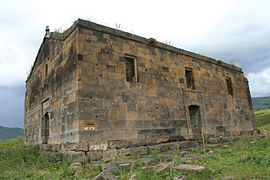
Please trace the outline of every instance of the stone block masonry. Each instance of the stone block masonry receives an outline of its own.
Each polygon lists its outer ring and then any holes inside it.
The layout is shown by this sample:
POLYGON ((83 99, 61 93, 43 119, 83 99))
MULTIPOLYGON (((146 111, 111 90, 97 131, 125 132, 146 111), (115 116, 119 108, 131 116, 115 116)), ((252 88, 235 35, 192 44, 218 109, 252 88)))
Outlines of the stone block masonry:
MULTIPOLYGON (((91 142, 87 143, 65 143, 60 145, 58 144, 45 144, 37 145, 41 153, 50 156, 54 156, 63 155, 67 157, 73 168, 78 169, 82 168, 82 164, 88 163, 97 164, 104 164, 114 162, 119 162, 123 159, 134 156, 140 157, 142 158, 152 153, 159 153, 164 154, 179 153, 184 155, 189 152, 194 148, 199 148, 199 143, 195 141, 190 140, 174 141, 173 142, 167 141, 160 142, 157 138, 156 140, 152 139, 153 141, 143 142, 136 140, 131 140, 128 142, 118 142, 120 141, 110 142, 108 146, 108 144, 95 144, 91 142)), ((205 142, 204 147, 210 147, 223 145, 223 147, 228 146, 224 144, 239 140, 242 136, 231 136, 229 137, 210 138, 205 142)), ((252 131, 243 135, 247 138, 257 140, 261 139, 262 135, 252 131)), ((186 156, 185 158, 186 160, 195 159, 202 159, 201 153, 199 156, 186 156)), ((165 156, 163 160, 165 161, 169 160, 170 162, 172 157, 167 157, 165 156)), ((177 170, 181 171, 180 166, 177 170)))
POLYGON ((104 162, 115 161, 119 157, 129 156, 134 155, 144 155, 148 154, 153 151, 160 152, 168 152, 172 151, 176 152, 177 151, 184 150, 200 146, 197 142, 193 141, 177 141, 175 142, 169 142, 157 144, 147 145, 142 146, 141 144, 137 144, 134 141, 134 145, 136 144, 136 146, 130 147, 112 148, 98 144, 88 143, 66 143, 59 146, 54 144, 53 145, 49 144, 38 145, 38 149, 39 148, 43 154, 44 153, 49 156, 53 156, 59 154, 66 155, 71 163, 83 163, 88 160, 95 162, 95 161, 100 162, 104 162))
MULTIPOLYGON (((158 42, 152 38, 148 39, 80 19, 63 33, 52 32, 44 38, 29 76, 26 82, 25 111, 25 143, 51 147, 56 151, 75 151, 72 157, 80 159, 82 152, 89 152, 96 149, 95 158, 100 157, 100 151, 107 149, 117 149, 148 146, 168 142, 205 139, 221 137, 232 137, 255 132, 256 128, 247 79, 245 78, 241 69, 230 64, 158 42)), ((139 148, 143 152, 147 151, 143 148, 139 148)), ((129 149, 124 153, 130 153, 129 149)))

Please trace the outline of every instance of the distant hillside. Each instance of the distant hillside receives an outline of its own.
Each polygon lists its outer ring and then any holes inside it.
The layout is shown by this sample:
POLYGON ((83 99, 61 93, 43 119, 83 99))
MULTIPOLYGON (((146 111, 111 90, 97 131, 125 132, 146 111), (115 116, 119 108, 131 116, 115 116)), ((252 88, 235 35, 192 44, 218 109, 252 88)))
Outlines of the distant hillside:
POLYGON ((24 130, 20 128, 12 128, 4 127, 0 126, 0 140, 10 139, 20 137, 18 136, 23 136, 24 134, 24 130))
POLYGON ((254 111, 258 111, 257 110, 270 108, 270 97, 256 97, 252 98, 252 100, 254 111))

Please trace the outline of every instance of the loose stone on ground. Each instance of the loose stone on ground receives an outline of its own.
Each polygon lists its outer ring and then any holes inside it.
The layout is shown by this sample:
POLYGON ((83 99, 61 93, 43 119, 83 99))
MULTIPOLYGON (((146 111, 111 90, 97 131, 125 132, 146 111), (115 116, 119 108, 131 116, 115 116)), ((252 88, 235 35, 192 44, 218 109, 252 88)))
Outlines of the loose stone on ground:
POLYGON ((170 169, 170 165, 172 164, 166 163, 163 163, 159 164, 155 166, 152 167, 154 171, 158 173, 162 173, 168 171, 170 169))
POLYGON ((178 177, 174 177, 173 180, 186 180, 187 179, 186 176, 176 176, 178 177))
POLYGON ((185 164, 181 164, 177 166, 176 165, 175 169, 180 172, 184 172, 189 173, 191 172, 196 173, 202 173, 205 169, 205 167, 197 165, 185 164))
POLYGON ((93 180, 116 180, 117 179, 111 172, 107 171, 104 171, 100 173, 100 174, 93 178, 93 180))

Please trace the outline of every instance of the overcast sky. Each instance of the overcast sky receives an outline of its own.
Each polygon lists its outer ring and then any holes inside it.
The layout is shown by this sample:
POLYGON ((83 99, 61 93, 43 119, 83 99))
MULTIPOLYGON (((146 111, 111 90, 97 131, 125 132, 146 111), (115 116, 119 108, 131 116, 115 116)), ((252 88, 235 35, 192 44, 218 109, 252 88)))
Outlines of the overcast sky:
POLYGON ((68 28, 73 22, 79 18, 88 20, 111 27, 115 27, 115 24, 121 24, 122 30, 130 32, 147 38, 152 37, 162 42, 170 42, 174 46, 226 61, 230 62, 232 61, 239 64, 248 77, 252 96, 270 96, 270 89, 270 0, 203 0, 175 0, 161 1, 155 0, 151 1, 141 0, 132 1, 122 0, 107 1, 103 0, 94 1, 80 0, 73 1, 63 0, 10 0, 6 1, 2 0, 0 6, 0 97, 6 97, 0 101, 0 112, 19 112, 17 120, 13 115, 0 116, 0 125, 14 126, 11 121, 19 121, 18 126, 22 127, 23 117, 23 89, 25 81, 45 33, 45 28, 48 24, 51 30, 59 30, 68 28), (12 109, 12 105, 6 106, 6 99, 11 104, 13 103, 16 108, 12 109))

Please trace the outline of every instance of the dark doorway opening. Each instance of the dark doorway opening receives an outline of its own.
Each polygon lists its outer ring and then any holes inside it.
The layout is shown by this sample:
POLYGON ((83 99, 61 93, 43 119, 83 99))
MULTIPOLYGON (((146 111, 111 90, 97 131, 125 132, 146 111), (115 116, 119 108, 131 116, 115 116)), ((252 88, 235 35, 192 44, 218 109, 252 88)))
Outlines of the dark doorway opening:
POLYGON ((193 134, 195 139, 201 138, 201 122, 200 107, 196 105, 190 105, 189 108, 190 119, 191 127, 193 134))
POLYGON ((42 129, 43 143, 44 144, 48 144, 49 134, 49 114, 48 112, 44 114, 43 119, 42 125, 43 125, 42 129))

